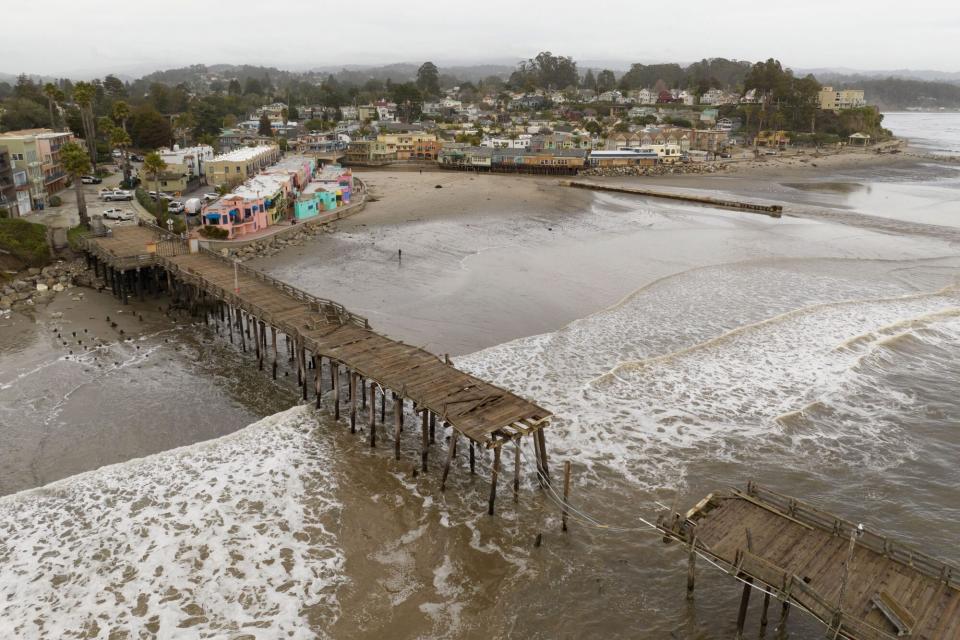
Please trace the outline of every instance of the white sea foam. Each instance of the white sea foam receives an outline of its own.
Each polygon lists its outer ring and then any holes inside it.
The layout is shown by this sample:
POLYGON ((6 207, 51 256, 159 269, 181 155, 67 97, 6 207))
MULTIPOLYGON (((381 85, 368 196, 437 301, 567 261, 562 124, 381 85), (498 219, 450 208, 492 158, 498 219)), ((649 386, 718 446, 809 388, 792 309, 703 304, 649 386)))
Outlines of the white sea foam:
MULTIPOLYGON (((960 307, 960 295, 955 288, 925 294, 903 295, 903 286, 879 280, 866 286, 860 279, 794 273, 763 264, 707 268, 683 274, 637 292, 609 310, 575 322, 557 332, 514 341, 457 360, 459 365, 538 401, 556 413, 550 431, 553 448, 591 468, 599 464, 645 487, 675 482, 678 451, 711 443, 710 456, 725 458, 728 436, 745 438, 781 431, 778 418, 817 402, 843 403, 842 391, 859 373, 855 368, 878 341, 955 317, 960 307)), ((846 427, 865 440, 874 439, 884 423, 868 420, 846 427)), ((908 456, 910 451, 902 446, 893 451, 875 450, 875 456, 908 456)), ((801 437, 832 438, 833 434, 815 431, 801 437)), ((877 464, 892 463, 892 458, 872 461, 877 464)))
POLYGON ((126 631, 131 638, 155 632, 160 638, 231 637, 247 634, 254 638, 316 638, 316 629, 326 628, 339 615, 335 590, 343 580, 343 556, 336 543, 339 514, 335 479, 329 468, 329 445, 308 408, 296 407, 260 421, 229 437, 104 468, 0 499, 0 637, 20 638, 115 637, 112 633, 126 631))

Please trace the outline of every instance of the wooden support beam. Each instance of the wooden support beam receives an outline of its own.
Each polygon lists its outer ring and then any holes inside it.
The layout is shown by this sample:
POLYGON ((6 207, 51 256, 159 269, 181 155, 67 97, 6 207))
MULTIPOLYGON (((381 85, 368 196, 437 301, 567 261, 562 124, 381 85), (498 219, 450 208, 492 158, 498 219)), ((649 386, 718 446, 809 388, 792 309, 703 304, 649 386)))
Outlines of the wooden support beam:
POLYGON ((571 462, 567 459, 564 464, 564 474, 563 497, 564 503, 562 511, 562 531, 567 532, 567 521, 569 510, 567 505, 569 497, 571 476, 571 462))
POLYGON ((395 423, 394 428, 394 436, 395 440, 394 444, 395 452, 395 459, 399 460, 400 456, 400 437, 402 426, 402 416, 403 410, 402 405, 402 401, 395 392, 393 394, 393 403, 395 423))
POLYGON ((227 324, 229 332, 229 339, 231 344, 235 343, 234 342, 233 329, 234 324, 233 317, 233 310, 232 306, 228 305, 227 308, 227 324))
POLYGON ((736 640, 743 640, 743 635, 745 622, 749 603, 750 595, 752 588, 752 578, 746 578, 743 587, 738 613, 736 629, 736 640))
POLYGON ((259 323, 255 319, 253 323, 254 326, 253 331, 254 335, 255 349, 256 359, 257 357, 258 370, 262 371, 263 360, 262 356, 261 343, 259 335, 259 323))
POLYGON ((519 438, 515 438, 514 443, 515 447, 514 452, 514 467, 513 490, 513 498, 515 503, 518 502, 521 471, 521 442, 519 438))
POLYGON ((777 627, 777 639, 783 639, 787 637, 787 633, 786 628, 789 615, 791 608, 791 603, 787 601, 782 602, 781 611, 777 627))
POLYGON ((300 376, 302 391, 302 400, 308 400, 308 385, 306 373, 306 352, 302 338, 298 343, 298 355, 300 376))
POLYGON ((370 447, 376 447, 376 383, 371 382, 369 386, 369 392, 370 396, 369 403, 369 421, 368 425, 370 432, 370 447))
POLYGON ((315 397, 317 409, 321 407, 322 393, 321 371, 322 369, 322 357, 318 355, 314 355, 313 357, 314 369, 315 397))
POLYGON ((445 486, 453 458, 456 454, 456 450, 459 433, 453 428, 448 445, 448 450, 444 468, 443 471, 441 483, 441 492, 445 491, 445 486))
POLYGON ((541 428, 536 430, 536 436, 539 440, 541 452, 541 462, 543 474, 547 478, 548 482, 550 477, 547 451, 544 432, 543 428, 541 428))
POLYGON ((765 630, 768 625, 768 611, 770 600, 770 593, 765 590, 764 595, 761 618, 760 623, 761 635, 763 635, 765 630))
POLYGON ((386 395, 386 389, 382 390, 380 395, 381 401, 380 414, 380 418, 381 424, 385 424, 385 417, 386 395))
MULTIPOLYGON (((271 326, 271 340, 273 353, 272 370, 272 376, 273 380, 277 380, 278 366, 278 356, 277 335, 277 331, 276 327, 271 326)), ((232 339, 232 333, 231 335, 231 341, 232 339)))
POLYGON ((429 412, 429 443, 434 445, 435 441, 435 434, 436 416, 433 412, 429 412))
POLYGON ((357 382, 358 376, 355 372, 349 371, 350 413, 350 421, 351 433, 356 433, 357 402, 357 382))
POLYGON ((339 372, 339 363, 335 362, 331 359, 330 364, 331 380, 333 388, 334 418, 338 421, 340 417, 340 395, 339 372))
POLYGON ((246 353, 246 340, 244 332, 243 321, 243 311, 238 308, 235 311, 235 315, 236 319, 238 332, 241 342, 242 352, 246 353))
POLYGON ((475 453, 474 442, 471 438, 469 441, 469 454, 470 472, 471 476, 475 474, 475 453))
POLYGON ((429 449, 428 430, 428 411, 424 409, 421 413, 422 418, 421 431, 421 471, 426 472, 428 468, 428 453, 429 449))
POLYGON ((687 586, 687 600, 692 600, 694 596, 695 583, 696 551, 696 545, 697 541, 695 533, 691 541, 688 559, 687 586))
POLYGON ((488 515, 494 516, 497 485, 498 478, 500 467, 500 454, 501 456, 500 446, 496 446, 494 449, 494 458, 491 477, 491 482, 490 493, 488 503, 488 515))
POLYGON ((366 388, 366 382, 364 377, 360 376, 358 379, 358 387, 361 398, 361 409, 366 410, 367 401, 367 397, 365 392, 366 388))

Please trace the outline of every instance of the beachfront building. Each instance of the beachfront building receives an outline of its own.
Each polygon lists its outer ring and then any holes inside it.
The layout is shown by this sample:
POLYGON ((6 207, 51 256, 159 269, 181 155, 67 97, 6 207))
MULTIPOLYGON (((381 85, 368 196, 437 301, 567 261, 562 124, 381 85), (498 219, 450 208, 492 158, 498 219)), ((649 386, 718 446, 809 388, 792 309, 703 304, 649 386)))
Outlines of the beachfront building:
POLYGON ((825 110, 838 111, 842 110, 862 107, 866 105, 865 98, 865 94, 863 90, 854 89, 834 90, 834 88, 829 86, 823 86, 819 93, 819 103, 820 109, 825 110))
POLYGON ((65 189, 68 181, 68 176, 61 162, 60 151, 63 145, 74 140, 73 134, 69 132, 56 132, 49 129, 31 129, 8 132, 0 134, 0 146, 6 147, 10 155, 11 169, 13 173, 25 174, 28 196, 24 198, 18 194, 19 209, 20 215, 48 205, 49 197, 65 189))
POLYGON ((275 145, 261 145, 254 147, 243 147, 224 154, 219 155, 208 161, 206 170, 209 183, 213 185, 238 185, 266 167, 276 162, 280 156, 279 148, 275 145))
POLYGON ((599 150, 591 152, 588 161, 589 165, 593 167, 641 166, 652 166, 660 162, 660 156, 655 150, 647 148, 623 148, 614 150, 599 150))
POLYGON ((396 133, 382 133, 377 136, 377 142, 383 144, 387 154, 395 154, 397 161, 422 160, 435 160, 442 147, 442 143, 438 139, 436 134, 419 131, 408 131, 396 133))
POLYGON ((327 165, 314 176, 314 180, 300 193, 294 205, 294 215, 297 220, 303 220, 315 217, 350 203, 352 197, 353 183, 352 171, 339 165, 327 165))
MULTIPOLYGON (((441 166, 448 168, 473 169, 490 170, 492 163, 494 146, 451 146, 443 149, 439 155, 438 162, 441 166)), ((496 147, 504 150, 509 147, 496 147)))
POLYGON ((332 131, 325 132, 313 132, 302 135, 295 139, 290 141, 289 145, 299 153, 318 154, 327 154, 346 151, 350 138, 349 136, 332 131))
POLYGON ((585 166, 588 151, 578 149, 533 151, 526 150, 492 149, 492 168, 510 171, 522 171, 553 173, 574 173, 585 166))
POLYGON ((397 160, 397 154, 395 149, 388 151, 386 143, 376 140, 363 139, 365 140, 353 140, 348 144, 346 158, 347 163, 354 165, 380 165, 395 161, 397 160))

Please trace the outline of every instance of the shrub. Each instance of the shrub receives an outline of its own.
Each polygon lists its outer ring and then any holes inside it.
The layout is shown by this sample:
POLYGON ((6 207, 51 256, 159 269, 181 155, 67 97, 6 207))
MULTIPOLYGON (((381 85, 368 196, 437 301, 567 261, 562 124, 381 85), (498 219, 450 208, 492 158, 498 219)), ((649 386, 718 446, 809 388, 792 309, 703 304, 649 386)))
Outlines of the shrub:
POLYGON ((53 195, 49 197, 48 202, 49 206, 54 207, 58 207, 62 205, 62 200, 58 195, 53 195))
POLYGON ((47 231, 44 225, 29 222, 20 218, 0 219, 0 249, 4 250, 29 266, 38 267, 47 264, 50 260, 50 251, 47 239, 47 231))
POLYGON ((227 230, 216 226, 203 226, 198 232, 206 238, 213 239, 223 240, 228 238, 229 234, 227 230))

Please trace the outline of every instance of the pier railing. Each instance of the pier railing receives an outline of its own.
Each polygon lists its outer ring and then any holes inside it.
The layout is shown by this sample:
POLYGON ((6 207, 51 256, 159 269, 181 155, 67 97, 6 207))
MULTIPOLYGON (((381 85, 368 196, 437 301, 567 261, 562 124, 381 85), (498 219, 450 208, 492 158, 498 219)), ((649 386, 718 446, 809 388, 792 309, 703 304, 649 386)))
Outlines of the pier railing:
POLYGON ((734 490, 734 494, 743 495, 770 506, 797 521, 832 533, 837 536, 848 538, 855 531, 857 544, 897 562, 910 566, 919 572, 955 588, 960 588, 960 572, 954 567, 938 559, 871 531, 853 523, 823 511, 809 504, 749 482, 746 493, 734 490))
POLYGON ((239 271, 285 293, 295 299, 308 304, 320 313, 335 315, 342 324, 353 324, 359 327, 369 329, 369 321, 365 318, 347 310, 343 305, 334 301, 316 296, 241 263, 209 249, 201 247, 200 252, 205 255, 215 258, 226 263, 235 265, 239 271))

